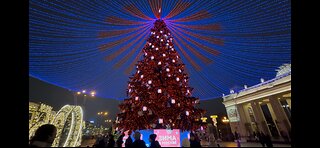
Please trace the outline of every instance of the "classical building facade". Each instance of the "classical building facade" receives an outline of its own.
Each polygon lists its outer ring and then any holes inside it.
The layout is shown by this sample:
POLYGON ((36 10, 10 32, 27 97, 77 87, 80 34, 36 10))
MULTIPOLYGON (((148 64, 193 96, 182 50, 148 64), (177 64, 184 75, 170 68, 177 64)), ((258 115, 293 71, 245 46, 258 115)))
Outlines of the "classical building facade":
POLYGON ((261 78, 261 83, 254 86, 250 87, 245 86, 245 89, 235 92, 231 90, 229 95, 223 96, 223 104, 225 105, 230 122, 231 129, 233 133, 236 132, 240 135, 242 140, 254 140, 253 133, 261 132, 270 135, 273 141, 290 141, 291 129, 291 64, 285 64, 280 66, 277 74, 275 78, 265 81, 261 78))

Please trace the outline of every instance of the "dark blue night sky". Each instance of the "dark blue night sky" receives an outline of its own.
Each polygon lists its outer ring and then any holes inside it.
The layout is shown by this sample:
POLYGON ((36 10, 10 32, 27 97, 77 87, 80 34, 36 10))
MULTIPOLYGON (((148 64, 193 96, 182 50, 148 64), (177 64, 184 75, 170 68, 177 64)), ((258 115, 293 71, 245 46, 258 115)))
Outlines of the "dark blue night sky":
POLYGON ((29 75, 36 78, 67 89, 78 91, 83 89, 96 90, 98 96, 103 98, 122 99, 126 98, 127 83, 129 76, 135 72, 135 65, 143 56, 142 49, 145 44, 155 20, 160 18, 165 21, 174 38, 174 47, 180 55, 184 63, 190 78, 190 86, 194 88, 193 95, 203 100, 217 98, 229 93, 230 89, 240 89, 245 85, 251 86, 260 82, 260 78, 267 80, 275 77, 277 67, 285 63, 291 63, 291 5, 289 0, 267 0, 263 1, 257 0, 196 0, 161 0, 123 0, 119 1, 111 0, 104 1, 78 0, 59 1, 31 0, 29 8, 29 75))

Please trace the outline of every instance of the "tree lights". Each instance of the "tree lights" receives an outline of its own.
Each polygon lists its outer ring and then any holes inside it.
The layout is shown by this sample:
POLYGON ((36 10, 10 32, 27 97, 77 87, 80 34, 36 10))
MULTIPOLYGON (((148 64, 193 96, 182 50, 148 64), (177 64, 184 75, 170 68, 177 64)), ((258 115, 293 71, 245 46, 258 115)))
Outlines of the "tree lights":
MULTIPOLYGON (((133 75, 129 82, 131 85, 129 86, 128 97, 123 103, 119 105, 120 110, 126 110, 126 112, 122 112, 118 114, 119 122, 116 127, 126 130, 161 128, 174 128, 179 128, 183 130, 192 130, 200 128, 202 122, 197 120, 204 114, 204 110, 195 108, 194 104, 198 98, 190 97, 191 90, 187 83, 181 83, 181 80, 185 80, 188 79, 187 74, 183 72, 184 65, 179 57, 177 52, 168 52, 168 47, 169 43, 160 43, 164 37, 172 38, 166 25, 162 20, 156 20, 154 28, 150 30, 155 34, 148 39, 148 45, 143 48, 143 52, 148 52, 149 58, 146 57, 137 63, 137 71, 143 72, 146 75, 140 74, 142 75, 137 74, 133 75), (136 90, 132 92, 131 87, 136 90), (153 47, 149 47, 151 42, 153 47), (157 50, 149 50, 154 48, 157 50), (138 97, 140 101, 136 101, 138 97), (156 58, 157 62, 154 61, 156 58)), ((173 43, 169 45, 173 50, 173 43)))

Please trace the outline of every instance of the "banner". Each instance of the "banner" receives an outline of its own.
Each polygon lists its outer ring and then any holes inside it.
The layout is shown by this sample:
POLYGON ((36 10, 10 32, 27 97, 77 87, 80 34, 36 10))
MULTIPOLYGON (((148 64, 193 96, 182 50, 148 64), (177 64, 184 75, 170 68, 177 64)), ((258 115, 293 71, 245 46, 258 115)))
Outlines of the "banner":
POLYGON ((237 107, 235 106, 230 106, 226 108, 228 117, 230 122, 239 122, 240 120, 239 114, 237 110, 237 107))
POLYGON ((155 129, 154 132, 157 136, 156 140, 160 142, 161 147, 180 147, 180 130, 176 129, 171 130, 161 129, 155 129))
MULTIPOLYGON (((151 146, 150 145, 149 139, 149 135, 153 134, 153 133, 157 135, 157 136, 156 140, 160 142, 158 143, 162 146, 160 147, 181 147, 182 145, 182 140, 185 139, 189 140, 190 138, 190 133, 187 131, 182 132, 178 129, 169 130, 165 129, 156 129, 152 130, 140 130, 141 135, 140 139, 145 141, 147 147, 151 146)), ((124 136, 123 141, 122 147, 125 147, 125 142, 129 135, 128 136, 128 131, 126 131, 124 136)), ((133 131, 131 135, 130 135, 133 141, 134 141, 134 136, 133 138, 134 133, 133 131)))

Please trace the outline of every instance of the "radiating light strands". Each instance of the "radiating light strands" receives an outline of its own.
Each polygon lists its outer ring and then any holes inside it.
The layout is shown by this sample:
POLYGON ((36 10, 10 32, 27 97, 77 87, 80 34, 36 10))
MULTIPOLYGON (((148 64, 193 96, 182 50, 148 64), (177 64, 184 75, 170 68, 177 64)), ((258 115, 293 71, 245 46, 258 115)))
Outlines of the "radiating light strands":
POLYGON ((164 19, 169 19, 179 14, 185 10, 189 7, 190 7, 191 3, 192 2, 183 2, 182 0, 178 0, 178 1, 169 13, 164 19))
MULTIPOLYGON (((228 93, 233 87, 243 87, 243 83, 249 87, 260 82, 260 78, 267 80, 275 76, 275 69, 284 63, 291 63, 291 4, 289 0, 275 1, 227 1, 205 0, 198 1, 190 0, 132 0, 110 1, 93 1, 89 0, 73 1, 47 1, 29 0, 29 75, 58 86, 72 90, 80 90, 84 88, 91 88, 99 92, 97 96, 107 98, 126 98, 125 87, 128 80, 128 75, 132 74, 137 62, 145 54, 142 50, 146 43, 146 39, 151 35, 150 30, 155 20, 160 19, 164 20, 171 33, 174 45, 168 49, 179 53, 179 59, 183 60, 191 78, 187 81, 195 88, 192 94, 202 99, 220 98, 222 93, 228 93)), ((163 42, 171 41, 171 39, 163 39, 163 42)), ((158 61, 154 64, 166 64, 158 61)))
POLYGON ((161 16, 161 12, 162 0, 148 0, 148 2, 153 13, 156 18, 159 19, 161 16))
POLYGON ((153 19, 147 16, 142 12, 141 11, 141 10, 137 8, 134 4, 130 4, 132 5, 125 6, 124 9, 125 10, 128 12, 132 15, 145 20, 151 20, 153 19))

